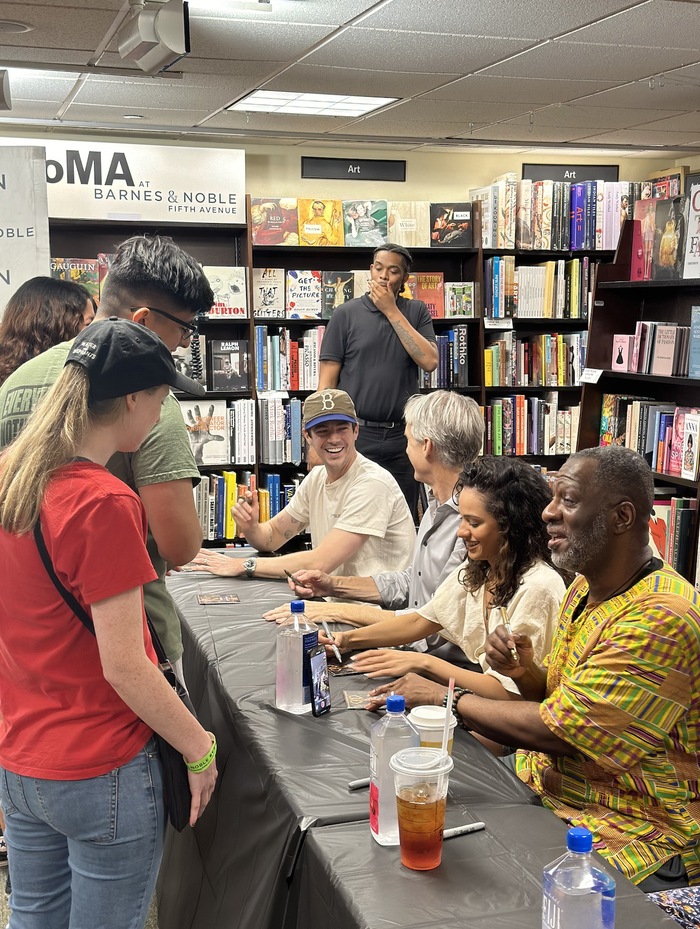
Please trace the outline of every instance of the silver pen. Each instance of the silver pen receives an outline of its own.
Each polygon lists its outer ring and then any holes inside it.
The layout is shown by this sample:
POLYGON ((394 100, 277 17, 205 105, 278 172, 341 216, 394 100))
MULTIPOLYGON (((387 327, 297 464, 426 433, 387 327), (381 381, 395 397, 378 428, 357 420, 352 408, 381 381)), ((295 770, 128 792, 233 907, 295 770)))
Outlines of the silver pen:
POLYGON ((330 630, 326 621, 324 620, 322 623, 323 628, 327 636, 330 640, 332 649, 336 658, 339 663, 342 663, 342 657, 340 652, 336 644, 333 636, 330 630))
POLYGON ((485 823, 481 822, 475 822, 473 823, 445 829, 443 833, 443 838, 446 839, 483 830, 485 829, 485 823))
POLYGON ((370 777, 355 780, 348 783, 348 790, 355 790, 363 788, 368 787, 370 783, 370 777))
MULTIPOLYGON (((502 621, 508 635, 512 638, 513 632, 505 608, 501 606, 499 608, 502 621)), ((510 651, 512 657, 515 662, 519 662, 519 656, 516 648, 512 648, 510 651)))

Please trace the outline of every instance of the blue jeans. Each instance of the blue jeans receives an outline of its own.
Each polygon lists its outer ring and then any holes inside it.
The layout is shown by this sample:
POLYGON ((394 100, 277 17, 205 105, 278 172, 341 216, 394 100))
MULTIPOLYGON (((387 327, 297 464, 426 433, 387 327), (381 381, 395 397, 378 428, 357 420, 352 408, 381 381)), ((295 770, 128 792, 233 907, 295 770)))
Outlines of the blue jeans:
POLYGON ((74 781, 54 781, 17 775, 0 768, 0 800, 5 816, 12 884, 10 929, 142 929, 145 923, 160 863, 166 824, 160 758, 153 738, 130 762, 99 777, 74 781))

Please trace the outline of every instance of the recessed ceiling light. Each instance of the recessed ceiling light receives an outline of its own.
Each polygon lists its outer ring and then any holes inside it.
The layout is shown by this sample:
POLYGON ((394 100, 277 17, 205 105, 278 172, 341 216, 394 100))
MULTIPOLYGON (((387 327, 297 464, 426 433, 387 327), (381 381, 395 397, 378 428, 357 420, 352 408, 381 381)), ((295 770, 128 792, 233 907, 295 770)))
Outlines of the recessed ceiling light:
POLYGON ((6 20, 0 20, 0 33, 13 33, 15 34, 24 33, 34 30, 33 26, 22 22, 6 20))
POLYGON ((124 114, 123 119, 128 119, 137 120, 146 118, 142 115, 138 114, 124 114))
POLYGON ((396 101, 397 98, 347 96, 266 91, 256 91, 227 108, 230 111, 257 112, 273 112, 281 114, 293 114, 302 112, 307 115, 343 117, 364 115, 396 101))

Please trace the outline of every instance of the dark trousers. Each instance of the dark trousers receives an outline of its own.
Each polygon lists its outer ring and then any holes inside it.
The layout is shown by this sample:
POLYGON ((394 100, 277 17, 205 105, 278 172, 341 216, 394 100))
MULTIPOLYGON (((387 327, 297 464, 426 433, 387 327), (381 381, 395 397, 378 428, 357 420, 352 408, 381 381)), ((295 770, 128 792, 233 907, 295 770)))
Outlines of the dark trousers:
POLYGON ((356 448, 363 455, 386 469, 393 475, 403 492, 414 520, 417 521, 417 511, 419 486, 414 477, 414 471, 406 453, 406 439, 404 433, 404 425, 398 423, 390 428, 360 425, 356 448))

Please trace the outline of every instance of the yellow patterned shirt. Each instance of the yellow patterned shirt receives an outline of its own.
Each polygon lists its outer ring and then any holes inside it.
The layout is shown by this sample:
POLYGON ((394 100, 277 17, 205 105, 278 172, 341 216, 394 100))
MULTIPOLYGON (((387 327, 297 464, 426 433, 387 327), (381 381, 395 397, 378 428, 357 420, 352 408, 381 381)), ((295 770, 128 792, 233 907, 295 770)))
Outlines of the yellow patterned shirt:
POLYGON ((594 847, 636 884, 680 852, 691 883, 700 883, 700 599, 691 585, 668 566, 657 561, 659 567, 621 594, 593 608, 576 609, 589 592, 584 577, 576 577, 562 606, 552 649, 547 661, 546 696, 539 709, 542 720, 553 733, 577 749, 574 757, 557 757, 520 749, 516 756, 517 775, 542 797, 543 804, 571 824, 586 826, 594 834, 594 847))

